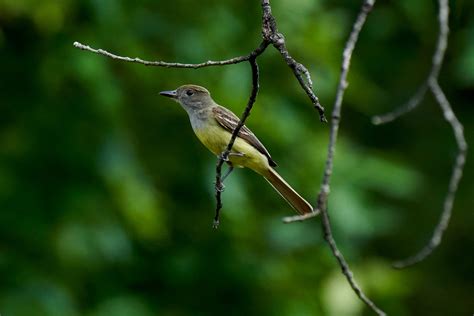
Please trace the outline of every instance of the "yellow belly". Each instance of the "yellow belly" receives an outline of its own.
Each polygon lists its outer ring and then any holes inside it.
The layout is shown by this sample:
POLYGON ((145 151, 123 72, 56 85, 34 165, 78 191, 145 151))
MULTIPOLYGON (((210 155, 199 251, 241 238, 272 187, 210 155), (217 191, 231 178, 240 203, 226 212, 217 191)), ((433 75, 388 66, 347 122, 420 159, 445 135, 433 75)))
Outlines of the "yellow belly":
MULTIPOLYGON (((269 168, 267 157, 260 152, 246 141, 238 137, 235 142, 232 148, 232 153, 242 153, 244 156, 230 155, 229 158, 234 167, 247 167, 261 174, 269 168)), ((229 132, 218 125, 214 125, 201 129, 194 130, 197 137, 208 149, 216 155, 220 155, 226 148, 230 140, 231 136, 229 132)))

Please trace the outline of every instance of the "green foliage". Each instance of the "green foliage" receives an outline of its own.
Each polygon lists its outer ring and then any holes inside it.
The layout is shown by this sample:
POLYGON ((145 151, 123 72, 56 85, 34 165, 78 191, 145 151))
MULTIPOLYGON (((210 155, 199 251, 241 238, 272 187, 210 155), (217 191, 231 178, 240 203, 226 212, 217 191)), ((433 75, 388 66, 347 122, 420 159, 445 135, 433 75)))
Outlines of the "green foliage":
MULTIPOLYGON (((260 40, 260 5, 253 1, 198 1, 0 0, 0 279, 0 312, 1 316, 104 315, 366 315, 371 314, 350 289, 322 237, 319 219, 292 225, 281 224, 280 218, 293 212, 262 178, 248 170, 236 170, 226 182, 221 228, 215 232, 211 227, 215 203, 213 193, 215 157, 197 142, 183 109, 156 93, 188 82, 208 86, 216 100, 240 115, 250 93, 250 66, 243 64, 195 70, 155 68, 123 63, 74 49, 71 43, 78 41, 124 55, 152 60, 191 62, 223 59, 248 53, 260 40)), ((415 252, 428 239, 440 212, 456 150, 451 132, 432 97, 428 97, 419 109, 389 126, 373 127, 369 117, 401 105, 416 89, 429 69, 437 31, 435 2, 403 0, 377 3, 356 48, 344 106, 329 205, 335 237, 366 293, 391 315, 466 315, 474 311, 472 296, 474 292, 472 215, 473 170, 469 162, 455 203, 453 221, 440 248, 427 261, 409 271, 393 271, 389 262, 415 252)), ((247 125, 257 134, 279 164, 279 172, 311 202, 315 202, 327 149, 328 125, 320 124, 315 110, 279 55, 270 49, 258 59, 261 69, 261 92, 247 125)), ((315 91, 330 114, 339 73, 342 48, 360 3, 351 1, 273 0, 273 11, 293 56, 307 66, 313 76, 315 91)), ((446 63, 441 72, 441 84, 464 126, 468 141, 474 137, 472 99, 474 91, 474 5, 468 1, 452 2, 451 34, 446 63)))

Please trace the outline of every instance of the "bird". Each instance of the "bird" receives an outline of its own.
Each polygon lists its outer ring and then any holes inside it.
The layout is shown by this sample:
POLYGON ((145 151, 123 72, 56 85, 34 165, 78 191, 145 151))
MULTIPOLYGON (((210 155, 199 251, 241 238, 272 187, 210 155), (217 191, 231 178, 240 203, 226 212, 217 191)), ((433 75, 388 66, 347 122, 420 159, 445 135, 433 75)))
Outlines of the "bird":
MULTIPOLYGON (((193 131, 202 144, 218 157, 226 150, 234 130, 239 122, 239 118, 230 110, 218 104, 213 100, 209 91, 204 87, 192 84, 185 84, 174 90, 161 91, 160 95, 170 98, 179 103, 188 114, 193 131)), ((234 168, 249 168, 265 178, 296 212, 302 215, 313 212, 313 207, 274 170, 277 165, 263 144, 247 126, 243 125, 239 131, 226 162, 229 166, 227 173, 222 177, 223 181, 231 173, 234 168)))

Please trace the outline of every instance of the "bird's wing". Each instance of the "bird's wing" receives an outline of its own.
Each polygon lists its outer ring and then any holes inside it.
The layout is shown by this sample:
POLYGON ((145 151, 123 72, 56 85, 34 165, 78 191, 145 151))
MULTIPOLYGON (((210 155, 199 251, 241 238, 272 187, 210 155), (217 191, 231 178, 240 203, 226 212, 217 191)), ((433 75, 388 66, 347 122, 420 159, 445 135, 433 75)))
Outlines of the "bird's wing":
MULTIPOLYGON (((215 118, 218 123, 227 130, 232 133, 237 126, 240 120, 234 113, 227 109, 221 106, 216 106, 212 108, 215 118)), ((277 165, 275 161, 274 162, 269 153, 262 143, 258 139, 252 132, 252 131, 244 125, 239 131, 238 136, 246 141, 260 152, 267 157, 270 165, 274 167, 277 165)))

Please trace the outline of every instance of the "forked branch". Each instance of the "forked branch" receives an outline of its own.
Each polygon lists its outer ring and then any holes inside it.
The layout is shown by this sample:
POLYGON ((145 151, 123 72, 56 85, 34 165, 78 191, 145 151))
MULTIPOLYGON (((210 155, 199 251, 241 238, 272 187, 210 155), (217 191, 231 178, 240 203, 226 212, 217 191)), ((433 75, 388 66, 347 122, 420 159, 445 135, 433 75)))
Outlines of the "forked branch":
POLYGON ((361 30, 366 20, 367 16, 375 4, 375 0, 365 0, 353 26, 352 30, 344 48, 341 72, 334 105, 331 118, 331 123, 328 150, 324 173, 320 191, 318 197, 317 207, 321 210, 322 224, 324 233, 324 237, 338 262, 344 275, 352 288, 361 300, 378 315, 385 315, 385 313, 379 308, 366 296, 356 281, 352 272, 344 257, 338 248, 333 236, 328 211, 328 198, 330 191, 330 181, 333 168, 333 164, 340 121, 342 104, 344 93, 348 85, 347 79, 352 55, 361 30))
MULTIPOLYGON (((153 66, 169 68, 192 68, 194 69, 215 66, 224 66, 249 61, 252 66, 252 76, 254 83, 252 91, 258 91, 258 69, 256 60, 258 56, 262 54, 270 44, 278 51, 286 63, 292 70, 294 75, 303 89, 310 99, 314 108, 318 111, 320 122, 327 122, 324 110, 313 90, 313 83, 309 72, 305 66, 294 59, 290 54, 287 48, 283 34, 278 32, 276 21, 271 11, 270 0, 261 0, 262 12, 262 25, 261 30, 262 42, 257 48, 247 55, 231 58, 226 60, 214 61, 210 60, 205 62, 195 64, 158 61, 148 61, 137 57, 133 58, 114 54, 103 49, 96 49, 78 42, 74 42, 74 47, 83 50, 98 54, 117 60, 127 62, 137 63, 148 66, 153 66), (257 76, 257 82, 254 81, 257 76)), ((216 196, 216 212, 214 222, 214 227, 217 227, 219 220, 219 212, 222 207, 221 194, 223 189, 221 177, 221 170, 223 162, 227 159, 238 131, 243 124, 242 119, 239 123, 239 128, 234 131, 231 141, 228 145, 226 151, 219 156, 216 168, 216 180, 215 184, 216 196)), ((244 120, 249 114, 242 116, 244 120)))
POLYGON ((430 239, 426 245, 418 252, 414 255, 406 259, 398 261, 392 265, 396 268, 404 268, 415 264, 423 260, 427 257, 440 245, 443 235, 449 224, 452 213, 453 205, 458 186, 461 179, 466 158, 467 146, 463 132, 463 127, 455 115, 450 104, 440 86, 438 80, 439 74, 448 44, 449 26, 449 5, 448 0, 439 0, 438 18, 439 28, 438 38, 434 54, 432 60, 432 67, 424 83, 420 85, 416 94, 405 105, 386 114, 373 117, 373 124, 382 124, 390 122, 416 108, 424 98, 428 90, 433 94, 443 113, 445 119, 452 127, 458 150, 456 158, 449 183, 448 192, 444 200, 442 213, 430 239))
POLYGON ((318 98, 313 91, 313 83, 309 72, 305 66, 295 60, 289 53, 286 47, 284 36, 278 32, 276 21, 271 12, 270 0, 261 0, 262 10, 262 43, 253 51, 247 55, 232 58, 224 60, 216 61, 211 60, 200 63, 182 63, 159 61, 148 61, 137 57, 133 58, 115 54, 103 49, 97 49, 76 41, 73 44, 76 48, 105 56, 117 60, 127 62, 137 63, 148 66, 152 66, 168 68, 190 68, 194 69, 215 66, 222 66, 241 63, 242 62, 249 61, 256 52, 256 56, 260 55, 267 47, 270 43, 276 49, 277 49, 289 67, 292 69, 295 76, 303 89, 310 99, 314 107, 319 112, 320 121, 327 122, 324 112, 324 109, 320 103, 318 98))
MULTIPOLYGON (((252 90, 247 105, 226 149, 219 157, 216 166, 216 180, 215 187, 217 204, 214 225, 219 223, 219 213, 222 206, 221 196, 222 186, 221 167, 228 158, 235 140, 240 129, 249 115, 256 98, 259 87, 259 72, 256 58, 271 44, 280 54, 292 71, 302 88, 310 99, 314 107, 318 111, 320 121, 326 122, 324 110, 313 90, 313 83, 309 72, 305 66, 295 60, 290 54, 286 46, 284 36, 278 32, 276 21, 271 12, 269 0, 261 0, 263 14, 262 19, 262 43, 251 54, 220 61, 211 61, 195 64, 172 63, 160 61, 148 61, 137 58, 119 56, 101 49, 95 49, 77 42, 73 44, 77 48, 106 56, 110 58, 127 62, 132 62, 150 66, 181 68, 199 68, 213 66, 221 66, 249 61, 252 71, 252 90)), ((375 312, 380 315, 385 315, 362 291, 356 282, 352 272, 337 246, 332 234, 328 212, 328 198, 336 144, 342 103, 344 92, 347 87, 347 76, 349 69, 351 57, 360 32, 376 0, 364 0, 361 10, 357 17, 344 50, 340 78, 332 116, 328 151, 324 174, 314 213, 312 216, 322 212, 322 222, 325 239, 338 262, 351 287, 362 301, 375 312)), ((308 218, 293 218, 289 221, 303 220, 308 218)))
MULTIPOLYGON (((338 248, 335 240, 333 236, 328 210, 328 199, 330 192, 330 184, 333 168, 333 164, 340 121, 342 104, 345 91, 348 85, 347 78, 350 66, 351 58, 361 30, 365 23, 367 17, 375 4, 375 0, 365 0, 355 21, 348 39, 343 50, 341 71, 335 99, 334 106, 331 117, 328 149, 326 162, 320 190, 318 196, 316 209, 321 212, 322 222, 324 237, 330 248, 350 286, 361 300, 378 315, 385 315, 385 313, 372 302, 365 294, 357 283, 351 270, 343 255, 338 248)), ((299 221, 303 221, 311 217, 303 216, 284 217, 284 222, 287 223, 299 221)))
POLYGON ((443 235, 449 224, 451 216, 455 197, 460 180, 461 180, 466 159, 467 149, 467 144, 464 137, 462 125, 455 115, 449 102, 441 88, 436 80, 431 80, 429 84, 430 89, 443 112, 444 118, 452 127, 458 149, 456 159, 453 168, 449 183, 448 191, 445 197, 443 205, 443 209, 439 220, 428 243, 419 251, 411 257, 393 263, 394 268, 402 269, 413 265, 422 261, 432 253, 441 243, 443 235))

